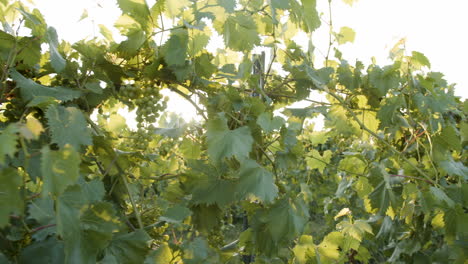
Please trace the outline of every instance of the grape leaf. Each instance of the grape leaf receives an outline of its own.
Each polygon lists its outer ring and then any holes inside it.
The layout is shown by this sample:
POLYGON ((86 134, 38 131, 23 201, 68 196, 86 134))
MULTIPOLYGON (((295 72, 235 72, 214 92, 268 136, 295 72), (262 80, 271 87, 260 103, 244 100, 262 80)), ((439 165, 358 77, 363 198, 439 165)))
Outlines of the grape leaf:
POLYGON ((452 159, 448 159, 450 160, 446 160, 439 162, 439 164, 448 174, 453 176, 454 175, 462 177, 464 180, 468 180, 468 168, 461 162, 457 162, 452 159))
POLYGON ((55 221, 55 217, 54 202, 50 196, 45 196, 36 199, 31 202, 28 207, 28 212, 29 214, 28 219, 33 219, 41 226, 50 226, 37 231, 31 236, 37 241, 42 241, 46 239, 50 235, 56 233, 55 221))
POLYGON ((221 263, 214 251, 210 248, 205 240, 201 237, 197 237, 192 241, 184 246, 184 263, 190 264, 209 263, 221 263))
POLYGON ((152 251, 145 260, 144 264, 148 264, 167 263, 171 263, 171 261, 175 258, 173 253, 171 249, 168 244, 164 242, 159 246, 157 250, 152 251))
POLYGON ((302 4, 302 8, 301 12, 303 12, 302 18, 305 25, 304 30, 309 33, 315 31, 320 25, 321 24, 319 16, 316 7, 316 0, 301 0, 302 4))
POLYGON ((135 56, 142 45, 146 42, 146 37, 147 39, 145 32, 139 29, 133 29, 135 30, 130 30, 127 35, 127 39, 121 42, 118 47, 117 49, 120 54, 121 55, 126 58, 130 58, 135 56))
POLYGON ((64 250, 64 243, 55 237, 51 237, 46 240, 39 243, 33 243, 29 245, 22 250, 20 254, 18 263, 25 264, 47 263, 54 264, 61 264, 65 263, 64 250))
POLYGON ((58 44, 59 46, 57 33, 54 27, 49 27, 46 34, 46 37, 48 41, 50 50, 50 61, 52 66, 57 73, 61 72, 65 69, 66 63, 65 59, 61 55, 58 50, 58 44))
POLYGON ((7 168, 0 170, 0 227, 0 229, 8 225, 10 218, 10 214, 21 214, 23 210, 24 203, 21 195, 22 177, 19 175, 17 170, 12 168, 7 168))
POLYGON ((82 145, 92 145, 92 140, 90 132, 87 126, 87 122, 82 112, 78 109, 74 107, 65 107, 58 105, 51 105, 47 110, 45 115, 48 121, 49 129, 51 134, 52 142, 57 144, 61 147, 69 144, 77 150, 79 150, 82 145))
POLYGON ((4 165, 5 163, 5 157, 8 156, 12 158, 13 158, 17 150, 17 146, 16 148, 18 137, 19 139, 18 134, 17 134, 19 130, 17 125, 15 124, 9 124, 4 130, 0 131, 0 165, 4 165))
POLYGON ((270 133, 274 131, 274 130, 278 130, 285 122, 283 118, 279 116, 276 116, 272 117, 272 114, 267 112, 263 112, 257 119, 257 123, 266 133, 270 133))
POLYGON ((48 147, 44 147, 41 151, 42 155, 41 164, 41 170, 43 177, 44 184, 43 189, 43 193, 45 196, 50 193, 54 195, 60 195, 65 190, 67 186, 74 184, 78 179, 79 175, 80 155, 69 145, 65 145, 65 147, 58 151, 51 151, 48 147))
POLYGON ((273 243, 278 243, 281 241, 288 241, 301 233, 309 216, 307 207, 299 200, 291 200, 287 198, 279 200, 268 210, 262 211, 260 212, 252 218, 252 226, 257 230, 261 230, 262 234, 257 234, 258 242, 267 238, 264 237, 266 231, 273 243))
POLYGON ((236 5, 236 1, 234 0, 217 0, 218 4, 224 8, 228 13, 233 13, 235 9, 236 5))
POLYGON ((220 206, 224 206, 230 204, 236 200, 236 182, 228 180, 220 179, 200 179, 196 187, 193 191, 193 202, 196 204, 208 204, 206 205, 216 204, 220 206))
POLYGON ((188 33, 186 29, 175 29, 177 30, 172 30, 171 34, 168 40, 163 47, 164 59, 168 65, 175 65, 177 66, 184 65, 187 53, 188 37, 188 33))
POLYGON ((340 45, 348 42, 353 43, 355 38, 356 33, 355 32, 354 30, 350 28, 345 26, 346 27, 341 27, 339 34, 338 32, 337 40, 340 45))
POLYGON ((318 169, 322 174, 327 165, 331 159, 332 153, 330 150, 326 150, 321 156, 320 154, 316 149, 312 149, 308 154, 306 158, 306 162, 309 169, 318 169))
POLYGON ((165 0, 165 8, 166 12, 165 13, 169 18, 173 18, 177 16, 181 13, 184 8, 189 7, 190 3, 188 0, 165 0))
POLYGON ((373 234, 372 229, 370 225, 366 222, 362 220, 358 220, 353 223, 352 223, 347 220, 345 220, 337 224, 337 228, 342 232, 352 237, 360 242, 361 242, 363 237, 366 234, 364 233, 368 233, 373 234))
POLYGON ((33 99, 39 96, 52 97, 64 102, 70 101, 74 99, 78 98, 83 94, 79 91, 59 86, 55 87, 44 86, 37 83, 30 79, 26 78, 15 70, 11 70, 10 75, 12 79, 16 81, 20 89, 21 95, 24 100, 28 101, 33 99))
POLYGON ((236 51, 248 51, 252 50, 254 46, 260 44, 260 39, 257 30, 257 26, 251 16, 249 16, 238 13, 234 16, 228 17, 223 26, 222 32, 226 46, 236 51))
POLYGON ((207 133, 208 153, 211 159, 216 162, 220 162, 224 158, 229 158, 234 156, 238 159, 243 159, 247 158, 249 153, 252 149, 252 145, 254 141, 251 135, 249 127, 244 126, 233 130, 229 130, 226 123, 227 121, 223 115, 217 118, 209 121, 207 127, 207 133))
POLYGON ((16 60, 21 62, 31 67, 33 67, 37 64, 38 64, 41 58, 41 43, 37 38, 31 37, 23 37, 18 43, 18 49, 20 50, 16 57, 16 60))
POLYGON ((148 26, 150 15, 150 11, 147 5, 145 0, 117 0, 118 5, 124 14, 128 15, 138 21, 140 25, 144 28, 148 28, 149 24, 148 26))
POLYGON ((134 263, 144 263, 145 257, 149 250, 148 243, 151 239, 145 231, 141 229, 130 233, 116 235, 112 240, 106 250, 106 255, 102 264, 107 263, 111 264, 115 263, 119 264, 134 263))
POLYGON ((165 221, 171 223, 182 223, 191 213, 191 211, 186 207, 179 205, 175 205, 167 210, 159 219, 161 221, 165 221))
POLYGON ((375 187, 374 191, 370 194, 369 193, 369 198, 371 202, 372 208, 377 209, 378 209, 379 214, 384 215, 391 203, 393 204, 395 199, 392 190, 386 187, 385 181, 383 181, 375 187))
POLYGON ((256 199, 257 198, 264 202, 270 203, 277 197, 278 193, 278 188, 275 184, 273 174, 252 160, 247 160, 242 162, 241 167, 239 171, 239 175, 240 181, 237 187, 239 194, 244 197, 249 199, 252 194, 256 199))
POLYGON ((415 64, 423 66, 427 66, 429 69, 431 66, 430 62, 428 59, 424 54, 416 51, 413 51, 412 54, 412 63, 415 64))
POLYGON ((65 241, 65 263, 79 264, 80 263, 87 264, 96 263, 97 254, 108 245, 112 237, 112 233, 117 229, 119 221, 115 216, 115 211, 110 203, 104 202, 99 202, 92 205, 87 204, 87 199, 79 185, 72 185, 57 199, 57 229, 59 233, 65 241))

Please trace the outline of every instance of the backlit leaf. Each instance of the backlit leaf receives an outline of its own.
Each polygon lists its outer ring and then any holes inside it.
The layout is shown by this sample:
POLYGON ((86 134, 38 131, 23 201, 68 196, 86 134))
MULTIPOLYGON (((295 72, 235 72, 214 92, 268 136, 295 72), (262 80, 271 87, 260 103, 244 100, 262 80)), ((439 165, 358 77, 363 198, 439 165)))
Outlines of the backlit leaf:
POLYGON ((226 117, 221 116, 208 122, 207 133, 208 154, 213 161, 218 162, 225 158, 235 157, 240 160, 247 158, 249 153, 252 149, 253 139, 250 133, 250 129, 246 126, 238 128, 234 130, 229 130, 226 123, 226 117))
POLYGON ((19 175, 17 170, 12 168, 6 168, 1 170, 0 171, 0 228, 7 226, 10 220, 10 214, 16 214, 14 215, 22 214, 22 211, 24 204, 23 200, 21 196, 22 177, 19 175))
POLYGON ((92 145, 92 140, 90 132, 87 126, 87 122, 82 112, 78 109, 74 107, 65 107, 58 105, 52 105, 47 109, 46 116, 52 139, 52 141, 62 147, 69 144, 77 150, 79 150, 82 145, 92 145))
POLYGON ((80 155, 69 145, 65 145, 64 148, 58 151, 53 151, 46 147, 42 149, 41 171, 43 176, 44 183, 43 190, 44 195, 52 194, 55 196, 59 195, 65 190, 67 186, 72 185, 78 180, 79 174, 80 155))
POLYGON ((257 163, 251 160, 247 160, 242 162, 241 167, 239 173, 239 177, 240 181, 237 187, 239 194, 247 198, 252 195, 254 197, 259 199, 263 202, 272 202, 276 197, 278 193, 278 189, 274 181, 274 177, 272 173, 258 165, 257 163))

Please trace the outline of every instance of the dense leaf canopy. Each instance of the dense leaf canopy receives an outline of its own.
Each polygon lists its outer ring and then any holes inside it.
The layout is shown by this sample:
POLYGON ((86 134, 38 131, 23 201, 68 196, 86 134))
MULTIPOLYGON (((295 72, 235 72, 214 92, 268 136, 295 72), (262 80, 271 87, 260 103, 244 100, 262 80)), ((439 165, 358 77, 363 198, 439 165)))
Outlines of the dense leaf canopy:
POLYGON ((391 50, 391 65, 344 61, 339 46, 353 41, 356 33, 349 27, 337 29, 316 8, 316 0, 158 0, 150 7, 145 0, 116 0, 122 14, 114 26, 124 40, 116 42, 111 30, 100 24, 101 36, 72 43, 61 40, 53 26, 47 25, 40 11, 21 1, 0 0, 0 225, 0 263, 186 263, 464 263, 468 257, 468 167, 468 102, 454 96, 454 85, 448 84, 441 73, 430 71, 431 63, 422 53, 405 51, 399 43, 391 50), (200 121, 188 122, 168 111, 162 89, 167 89, 182 97, 196 109, 200 121), (330 46, 325 55, 315 51, 312 33, 320 27, 329 27, 330 46), (209 40, 219 34, 223 42, 215 53, 207 49, 209 40), (129 128, 123 110, 135 110, 137 127, 129 128), (302 47, 292 39, 299 31, 309 38, 308 48, 302 47), (314 117, 324 117, 324 130, 314 130, 314 117), (290 106, 297 101, 307 106, 300 108, 290 106))

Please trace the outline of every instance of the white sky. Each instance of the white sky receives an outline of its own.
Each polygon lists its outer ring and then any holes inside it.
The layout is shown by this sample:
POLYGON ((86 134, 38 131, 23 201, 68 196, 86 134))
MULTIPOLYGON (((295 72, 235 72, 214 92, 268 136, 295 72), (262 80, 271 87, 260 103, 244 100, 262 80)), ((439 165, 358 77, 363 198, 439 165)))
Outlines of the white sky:
MULTIPOLYGON (((333 0, 333 21, 336 32, 342 26, 347 26, 353 28, 357 34, 354 44, 345 44, 340 48, 344 56, 349 62, 354 62, 357 57, 366 64, 370 64, 370 59, 373 55, 379 64, 387 63, 388 52, 399 39, 406 37, 406 45, 408 52, 417 51, 424 53, 430 60, 433 71, 439 71, 444 73, 449 83, 456 83, 456 95, 468 99, 468 69, 465 65, 468 60, 468 35, 466 29, 468 25, 468 0, 360 0, 351 7, 347 6, 340 0, 333 0)), ((35 0, 36 6, 44 15, 49 25, 57 29, 59 37, 70 42, 74 42, 84 38, 99 35, 98 24, 103 24, 110 28, 121 13, 112 0, 35 0), (85 8, 88 12, 88 18, 78 22, 85 8)), ((181 99, 171 99, 168 110, 180 113, 185 119, 190 119, 195 111, 181 99), (182 105, 187 105, 186 111, 182 105)), ((323 28, 314 33, 314 44, 325 53, 328 37, 327 29, 323 28)), ((328 10, 328 0, 317 0, 319 11, 324 12, 326 19, 328 10)), ((152 4, 154 0, 148 2, 152 4)))

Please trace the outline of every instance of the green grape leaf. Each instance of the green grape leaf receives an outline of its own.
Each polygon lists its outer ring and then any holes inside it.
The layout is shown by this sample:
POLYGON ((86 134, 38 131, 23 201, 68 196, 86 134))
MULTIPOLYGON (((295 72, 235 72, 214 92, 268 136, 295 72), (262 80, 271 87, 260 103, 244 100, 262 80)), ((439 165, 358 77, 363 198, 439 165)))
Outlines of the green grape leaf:
POLYGON ((103 182, 97 178, 94 179, 90 181, 86 181, 82 178, 79 178, 79 183, 82 189, 82 192, 89 202, 93 202, 102 201, 105 195, 105 190, 103 182))
POLYGON ((50 196, 45 196, 33 200, 29 205, 28 216, 29 219, 33 219, 42 225, 46 225, 55 222, 54 202, 50 196))
POLYGON ((145 32, 139 29, 133 29, 135 30, 130 30, 127 35, 127 39, 121 42, 117 48, 117 50, 120 54, 121 55, 126 58, 130 58, 134 56, 138 53, 139 50, 146 41, 146 36, 145 32))
MULTIPOLYGON (((309 216, 307 208, 303 202, 299 200, 291 200, 287 198, 280 199, 267 211, 260 212, 252 218, 252 226, 257 230, 262 230, 261 233, 267 232, 274 243, 278 243, 283 240, 288 241, 295 237, 303 231, 304 226, 307 221, 309 216)), ((257 234, 261 236, 265 234, 257 234)), ((264 237, 260 239, 266 239, 264 237)))
POLYGON ((173 65, 177 66, 184 65, 187 54, 188 46, 188 31, 185 29, 175 29, 177 30, 172 30, 171 34, 167 42, 164 44, 163 49, 164 59, 168 65, 173 65))
POLYGON ((190 5, 190 1, 186 0, 165 0, 165 13, 169 18, 173 18, 179 15, 180 15, 184 8, 189 7, 190 5))
POLYGON ((311 258, 315 256, 315 245, 313 242, 313 237, 308 235, 302 235, 299 239, 298 243, 295 246, 292 251, 294 252, 295 260, 298 264, 307 264, 307 261, 311 259, 311 258))
POLYGON ((135 19, 143 28, 147 28, 149 25, 148 26, 150 15, 150 11, 147 5, 145 0, 117 0, 118 5, 121 10, 122 10, 123 14, 125 14, 135 19))
POLYGON ((87 122, 83 113, 78 108, 72 107, 66 107, 58 105, 51 105, 47 110, 45 115, 47 119, 51 135, 52 141, 62 147, 68 144, 72 145, 78 151, 82 145, 91 145, 92 143, 91 133, 87 126, 87 122))
POLYGON ((439 162, 439 164, 449 175, 454 176, 454 175, 462 177, 465 181, 468 180, 468 168, 461 162, 457 162, 452 159, 448 159, 450 160, 446 160, 439 162))
POLYGON ((382 128, 387 128, 391 127, 395 124, 397 120, 396 118, 398 114, 398 109, 402 107, 403 105, 401 98, 397 96, 393 96, 395 97, 388 97, 384 99, 385 100, 381 102, 381 106, 377 113, 377 118, 379 119, 380 123, 380 124, 379 128, 384 129, 382 128))
POLYGON ((427 66, 429 69, 431 66, 430 62, 428 59, 424 54, 416 51, 413 51, 412 54, 411 59, 412 57, 412 63, 416 65, 425 66, 427 66))
POLYGON ((19 52, 16 56, 16 60, 21 62, 31 67, 33 67, 37 64, 38 64, 41 58, 41 43, 37 38, 31 37, 24 37, 19 40, 18 45, 19 52))
POLYGON ((15 124, 9 124, 4 130, 0 131, 0 165, 4 165, 5 163, 5 157, 8 156, 12 159, 17 150, 17 146, 16 148, 18 137, 19 127, 15 124))
POLYGON ((328 150, 324 151, 322 156, 316 149, 312 149, 308 154, 305 159, 308 167, 310 168, 308 169, 317 169, 322 173, 327 166, 331 159, 332 153, 332 151, 328 150))
POLYGON ((384 97, 391 88, 395 88, 399 86, 400 79, 398 71, 391 65, 383 68, 377 67, 379 66, 372 67, 370 71, 368 76, 370 83, 372 87, 371 93, 379 97, 384 97))
POLYGON ((59 86, 55 87, 44 86, 37 83, 30 79, 26 78, 15 70, 11 70, 10 75, 12 79, 16 81, 20 89, 21 95, 24 100, 28 101, 33 99, 38 96, 51 97, 64 102, 70 101, 74 99, 78 98, 83 94, 79 91, 59 86))
POLYGON ((236 200, 236 183, 232 181, 228 180, 218 179, 200 179, 197 184, 197 185, 193 191, 193 202, 196 204, 208 204, 206 205, 216 204, 220 206, 224 206, 230 204, 236 200))
POLYGON ((253 49, 255 45, 260 45, 260 39, 257 30, 257 26, 255 22, 252 17, 238 13, 234 16, 228 17, 223 26, 222 32, 226 46, 231 49, 237 51, 249 51, 253 49))
POLYGON ((45 196, 33 200, 28 207, 28 219, 34 219, 41 227, 48 226, 33 233, 32 237, 33 237, 35 241, 44 241, 47 237, 56 233, 55 218, 56 217, 54 207, 54 202, 50 196, 45 196))
POLYGON ((150 264, 167 263, 171 263, 171 262, 175 257, 171 249, 168 244, 164 242, 159 245, 158 249, 151 252, 145 260, 144 264, 150 264))
POLYGON ((305 25, 304 30, 309 33, 315 31, 320 25, 321 24, 319 16, 316 7, 316 0, 301 0, 302 4, 302 8, 301 12, 303 12, 303 14, 302 18, 305 25))
POLYGON ((444 191, 439 188, 431 186, 430 189, 430 190, 434 197, 437 202, 446 204, 446 205, 450 207, 454 207, 455 206, 455 202, 449 197, 447 195, 444 191))
POLYGON ((209 205, 199 204, 201 205, 196 205, 190 208, 193 214, 192 219, 193 223, 198 230, 202 232, 209 232, 218 227, 222 217, 222 212, 220 208, 216 205, 209 205))
POLYGON ((64 248, 64 243, 55 237, 51 237, 46 240, 39 243, 33 243, 29 245, 22 250, 20 254, 18 263, 23 264, 50 263, 51 264, 61 264, 65 263, 64 248))
POLYGON ((115 211, 111 203, 103 202, 99 202, 89 205, 80 185, 72 185, 57 199, 57 229, 65 243, 65 263, 90 263, 96 263, 97 254, 107 246, 111 240, 113 232, 117 230, 119 223, 118 219, 115 215, 115 211))
POLYGON ((461 140, 457 133, 456 129, 452 126, 448 126, 444 128, 443 128, 439 135, 435 137, 434 142, 435 140, 435 147, 438 148, 446 149, 448 148, 453 149, 459 152, 462 148, 461 144, 461 140))
POLYGON ((198 159, 201 153, 201 145, 196 142, 188 138, 184 138, 182 142, 179 147, 180 150, 184 157, 184 158, 189 159, 198 159))
POLYGON ((360 242, 362 241, 363 236, 367 233, 373 234, 371 226, 366 222, 362 220, 358 220, 353 223, 350 222, 346 220, 345 220, 337 224, 337 228, 342 232, 352 237, 360 242))
POLYGON ((188 54, 192 57, 193 57, 199 54, 206 47, 209 42, 210 38, 210 36, 203 32, 196 32, 191 35, 191 36, 188 41, 188 54))
POLYGON ((179 224, 183 222, 191 213, 191 211, 186 207, 179 205, 175 205, 167 210, 159 219, 161 221, 165 221, 169 223, 175 223, 179 224))
POLYGON ((151 240, 150 236, 142 229, 126 234, 120 234, 115 236, 110 243, 110 244, 106 249, 106 256, 102 263, 114 263, 118 264, 135 263, 143 263, 148 252, 150 248, 149 248, 148 244, 151 240), (105 261, 111 259, 112 261, 105 261))
POLYGON ((42 155, 41 162, 41 170, 43 177, 44 184, 43 189, 43 193, 45 196, 50 193, 55 196, 59 195, 70 185, 76 183, 79 177, 79 166, 81 161, 78 153, 69 145, 65 145, 64 148, 58 151, 51 151, 48 147, 44 147, 41 151, 42 155))
POLYGON ((23 210, 24 203, 21 195, 21 188, 23 181, 17 170, 12 168, 7 168, 0 170, 0 228, 6 227, 9 222, 11 214, 22 214, 23 210))
POLYGON ((220 263, 215 252, 209 247, 207 242, 203 238, 197 237, 192 241, 184 246, 184 263, 190 264, 209 263, 220 263))
POLYGON ((99 24, 99 29, 102 36, 107 40, 111 42, 113 42, 114 41, 113 36, 112 30, 111 32, 105 25, 101 24, 99 24))
POLYGON ((272 0, 271 3, 272 6, 276 9, 286 9, 290 8, 290 5, 288 0, 272 0))
POLYGON ((227 126, 227 119, 223 116, 219 117, 209 121, 207 127, 207 134, 208 154, 213 161, 218 162, 225 158, 235 157, 240 160, 247 158, 251 150, 254 141, 251 135, 249 127, 244 126, 230 131, 227 126))
POLYGON ((52 27, 48 27, 46 37, 48 41, 50 50, 50 61, 52 66, 57 73, 61 72, 65 69, 66 63, 65 59, 61 55, 58 50, 58 38, 56 30, 52 27))
POLYGON ((17 9, 23 16, 25 20, 25 26, 31 29, 31 32, 32 36, 36 36, 41 37, 45 35, 47 29, 47 25, 42 15, 38 9, 34 9, 32 13, 26 11, 23 6, 20 5, 18 9, 17 9))
POLYGON ((257 123, 266 133, 270 133, 281 128, 281 126, 286 122, 283 118, 279 116, 274 116, 272 119, 272 114, 267 112, 263 112, 257 119, 257 123))
POLYGON ((224 8, 228 13, 233 13, 235 10, 236 5, 236 1, 234 0, 217 0, 218 4, 224 8))
POLYGON ((350 28, 345 26, 346 27, 341 27, 340 31, 337 35, 337 40, 340 45, 344 44, 348 42, 353 43, 355 38, 356 33, 355 32, 354 30, 350 28))
POLYGON ((45 111, 48 107, 49 105, 58 103, 58 102, 54 97, 46 96, 36 96, 26 105, 29 107, 37 107, 45 111))
POLYGON ((379 214, 384 215, 387 210, 391 204, 393 204, 395 199, 393 191, 386 186, 385 181, 383 181, 375 187, 374 191, 370 194, 369 193, 369 198, 371 202, 372 208, 377 209, 379 213, 379 214))
POLYGON ((239 176, 240 181, 237 187, 239 193, 242 197, 249 198, 253 195, 252 199, 253 198, 257 198, 264 202, 270 203, 277 197, 278 193, 278 188, 275 184, 273 174, 252 160, 247 160, 242 162, 241 167, 239 171, 239 176))

